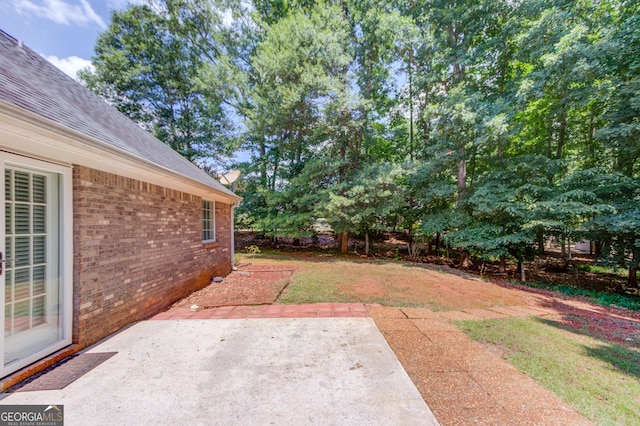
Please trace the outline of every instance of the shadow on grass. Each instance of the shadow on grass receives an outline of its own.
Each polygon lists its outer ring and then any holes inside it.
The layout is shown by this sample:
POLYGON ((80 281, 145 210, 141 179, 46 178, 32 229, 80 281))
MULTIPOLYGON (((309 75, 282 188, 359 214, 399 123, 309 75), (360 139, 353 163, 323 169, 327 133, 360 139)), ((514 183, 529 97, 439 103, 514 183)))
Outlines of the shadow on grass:
MULTIPOLYGON (((592 346, 584 344, 581 345, 587 355, 600 360, 608 364, 613 368, 626 374, 640 378, 640 350, 636 347, 626 347, 621 344, 611 340, 601 333, 595 332, 587 327, 577 328, 574 322, 569 323, 565 322, 541 318, 536 318, 537 321, 551 327, 575 334, 588 337, 600 343, 596 346, 592 346)), ((572 316, 566 319, 572 321, 576 318, 572 316)))
POLYGON ((626 348, 616 344, 604 344, 596 348, 586 347, 584 348, 590 356, 606 362, 616 369, 630 375, 640 378, 640 352, 636 350, 626 348))

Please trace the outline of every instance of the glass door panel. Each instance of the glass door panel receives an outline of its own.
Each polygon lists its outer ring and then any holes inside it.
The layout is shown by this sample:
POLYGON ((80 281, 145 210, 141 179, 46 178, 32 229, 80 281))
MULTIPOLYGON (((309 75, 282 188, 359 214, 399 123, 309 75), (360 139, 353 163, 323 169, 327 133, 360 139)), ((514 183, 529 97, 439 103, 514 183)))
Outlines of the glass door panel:
POLYGON ((61 292, 59 274, 59 174, 5 165, 4 172, 4 211, 5 215, 4 238, 5 247, 3 260, 4 290, 4 369, 37 354, 61 340, 63 335, 60 305, 61 292))

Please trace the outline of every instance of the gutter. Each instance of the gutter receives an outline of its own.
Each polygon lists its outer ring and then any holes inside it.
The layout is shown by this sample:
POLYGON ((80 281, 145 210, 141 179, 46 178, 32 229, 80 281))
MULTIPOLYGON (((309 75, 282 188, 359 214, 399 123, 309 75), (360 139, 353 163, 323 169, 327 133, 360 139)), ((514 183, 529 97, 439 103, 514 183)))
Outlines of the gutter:
POLYGON ((231 270, 233 271, 237 270, 235 263, 235 219, 234 221, 235 213, 235 209, 240 205, 240 201, 235 201, 231 203, 230 220, 230 254, 231 270))

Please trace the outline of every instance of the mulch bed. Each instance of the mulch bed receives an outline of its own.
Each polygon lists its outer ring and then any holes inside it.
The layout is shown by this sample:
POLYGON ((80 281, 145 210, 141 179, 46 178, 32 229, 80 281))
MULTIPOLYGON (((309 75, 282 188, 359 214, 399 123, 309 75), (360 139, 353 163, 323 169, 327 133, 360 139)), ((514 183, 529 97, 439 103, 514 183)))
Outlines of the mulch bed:
POLYGON ((546 296, 549 298, 544 307, 555 309, 564 314, 557 319, 560 323, 577 331, 581 331, 595 337, 619 343, 628 346, 640 347, 640 312, 620 307, 611 306, 607 307, 591 303, 586 297, 572 295, 571 296, 545 289, 534 288, 503 280, 491 280, 494 284, 510 289, 515 289, 546 296))
POLYGON ((206 287, 191 294, 174 305, 186 307, 197 305, 199 309, 205 309, 226 306, 257 305, 273 304, 279 296, 289 284, 294 268, 286 266, 240 264, 237 271, 234 271, 224 278, 222 282, 213 282, 206 287))

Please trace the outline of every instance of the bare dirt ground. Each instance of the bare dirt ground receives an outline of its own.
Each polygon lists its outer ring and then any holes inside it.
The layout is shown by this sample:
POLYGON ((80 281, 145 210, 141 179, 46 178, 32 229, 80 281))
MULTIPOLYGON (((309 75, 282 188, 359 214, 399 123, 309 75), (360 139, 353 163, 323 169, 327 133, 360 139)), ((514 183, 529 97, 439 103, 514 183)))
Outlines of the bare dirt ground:
POLYGON ((492 306, 527 305, 535 305, 541 303, 539 295, 514 289, 509 290, 493 285, 475 276, 462 273, 445 265, 416 265, 400 263, 388 265, 389 272, 382 277, 378 275, 376 268, 372 268, 369 262, 352 264, 348 269, 357 270, 358 279, 351 281, 346 280, 339 288, 346 294, 365 300, 378 299, 385 299, 405 301, 411 304, 428 306, 436 310, 454 310, 492 306), (398 270, 398 274, 392 273, 398 270))
POLYGON ((331 302, 351 302, 378 303, 389 306, 397 306, 399 301, 404 306, 424 306, 436 311, 461 311, 473 316, 468 319, 480 319, 484 308, 499 309, 513 307, 524 307, 552 309, 560 313, 558 320, 568 327, 587 332, 595 336, 630 346, 640 347, 640 312, 620 308, 604 307, 591 304, 579 297, 571 297, 555 292, 521 286, 502 280, 488 281, 442 265, 407 264, 402 262, 373 262, 296 256, 290 263, 274 255, 273 259, 262 257, 244 262, 220 283, 214 283, 180 301, 176 305, 184 307, 195 305, 202 309, 224 306, 278 304, 278 297, 287 292, 287 288, 296 274, 310 273, 327 277, 327 285, 335 285, 339 298, 331 302))
POLYGON ((215 282, 179 301, 173 306, 189 307, 196 304, 200 309, 205 309, 224 306, 255 305, 273 304, 287 285, 295 269, 291 266, 270 266, 244 264, 239 266, 238 270, 231 273, 220 282, 215 282))

